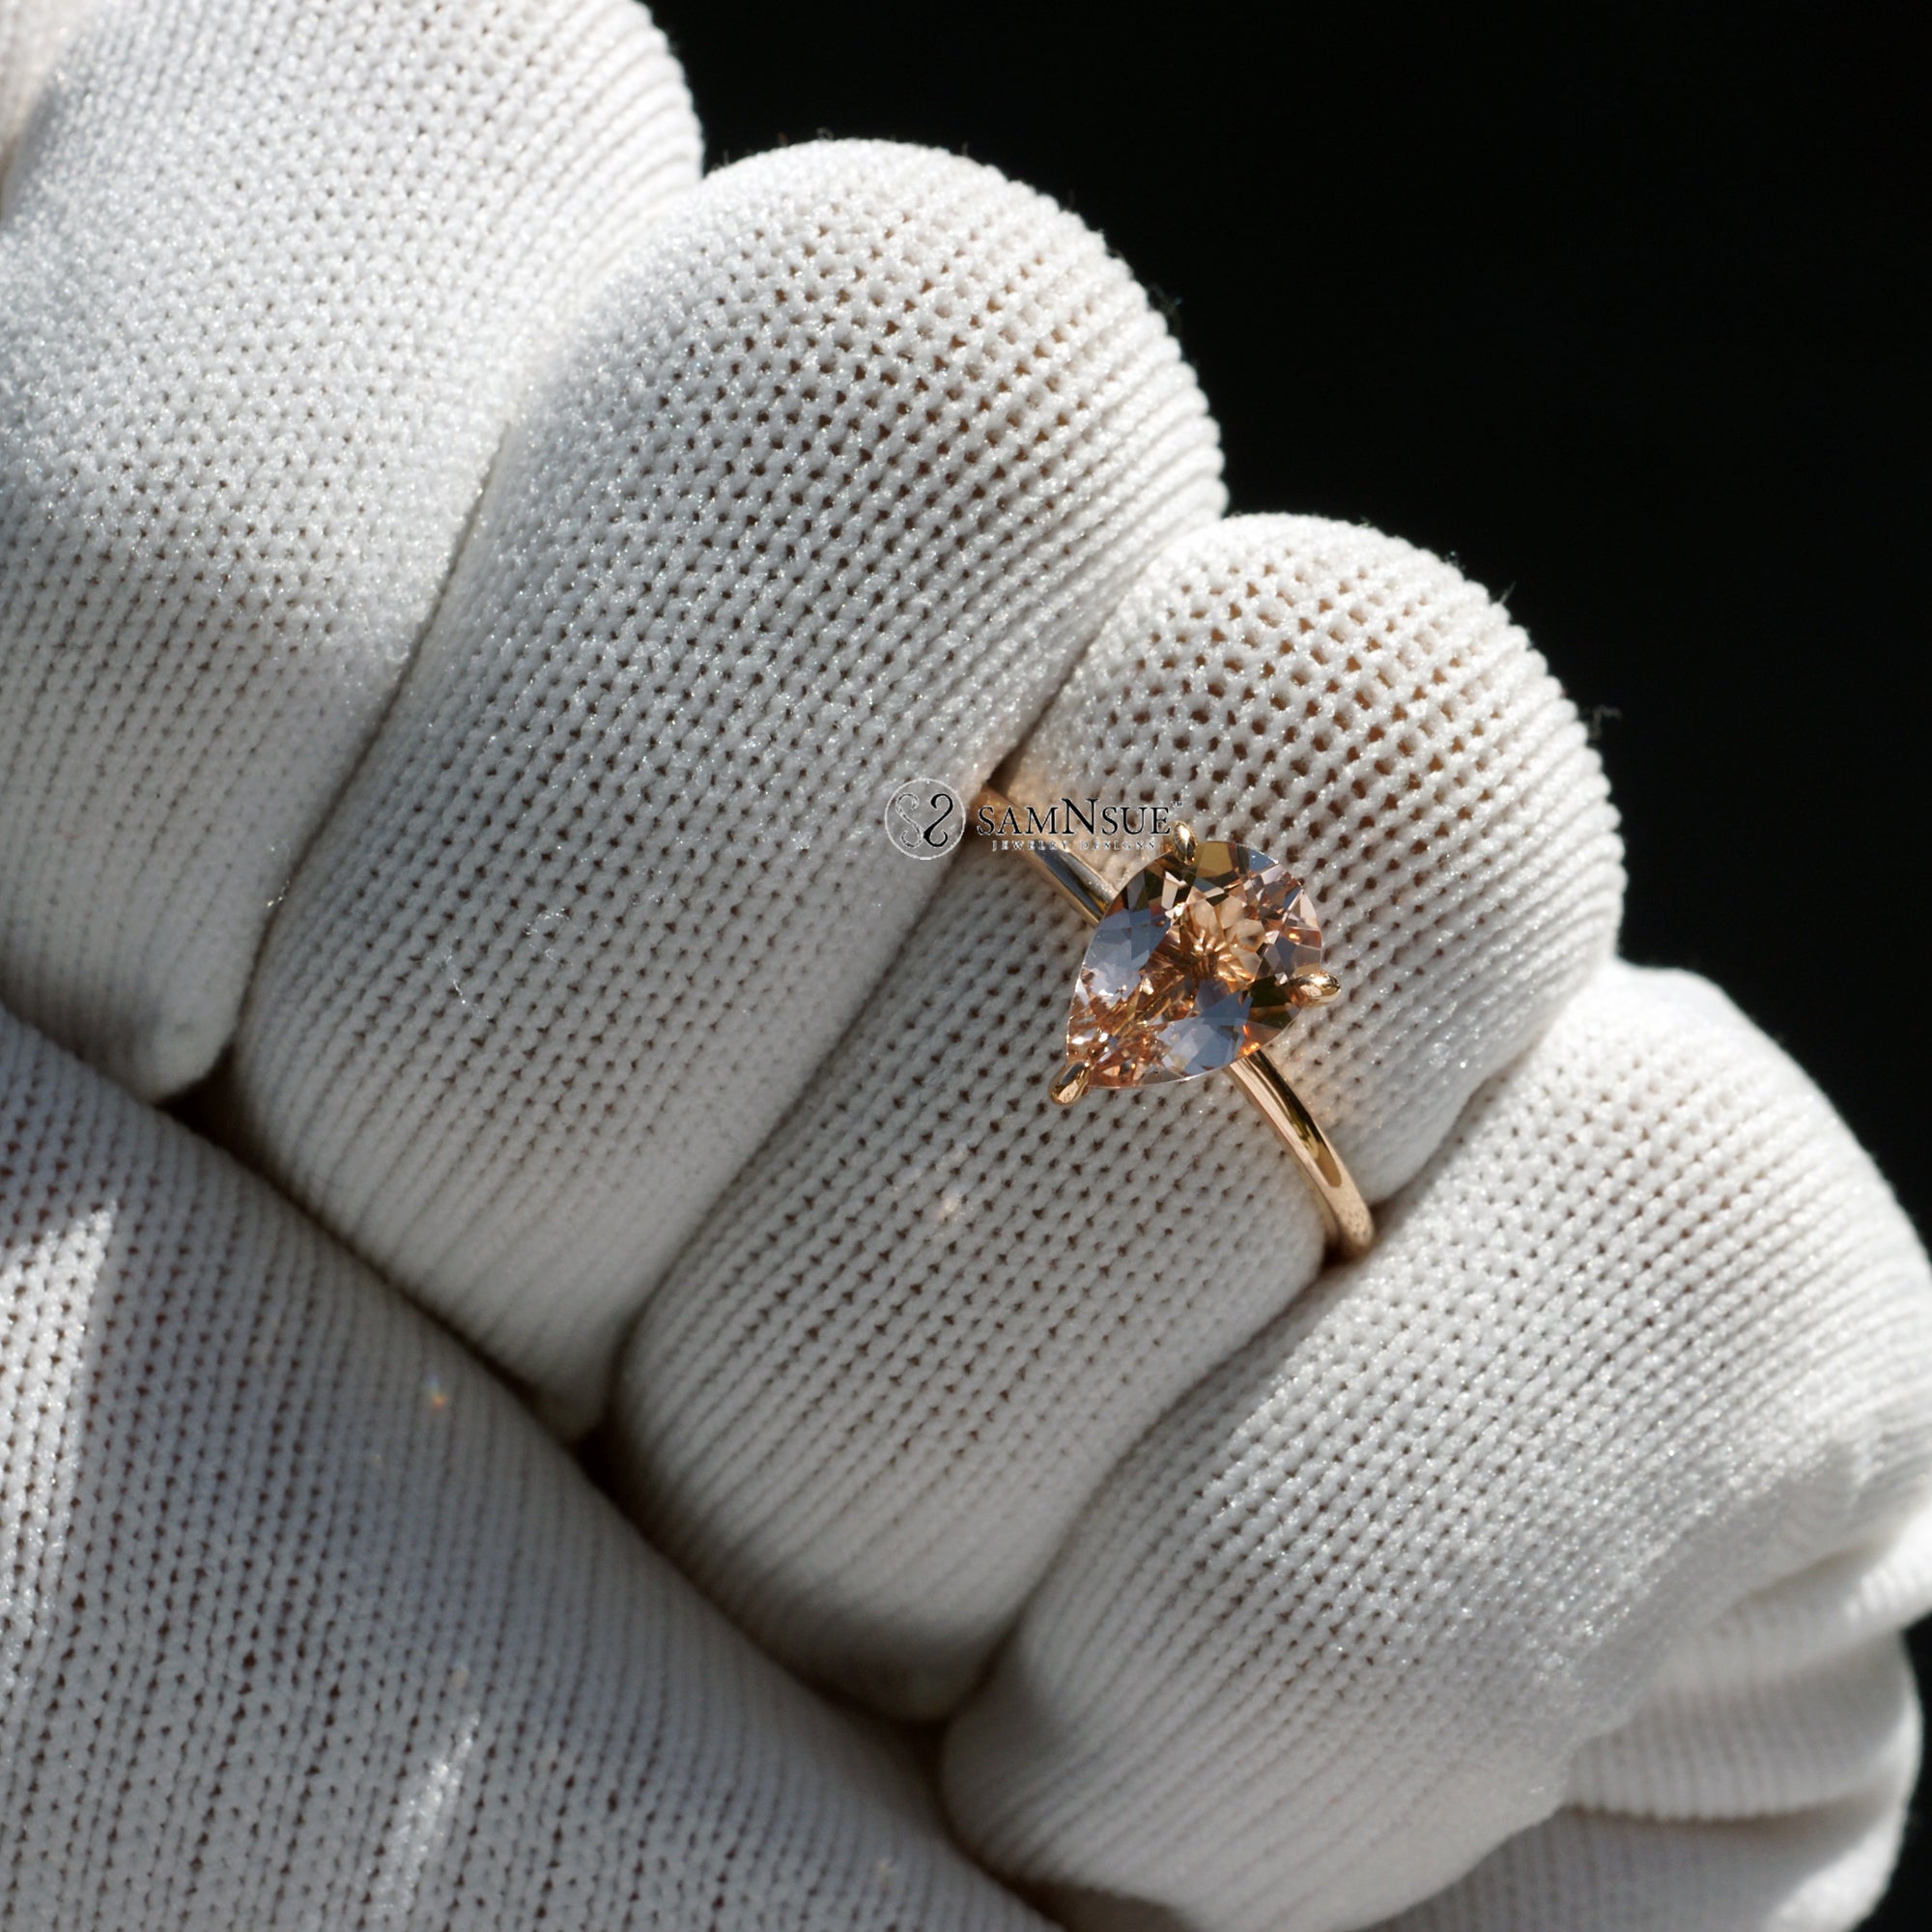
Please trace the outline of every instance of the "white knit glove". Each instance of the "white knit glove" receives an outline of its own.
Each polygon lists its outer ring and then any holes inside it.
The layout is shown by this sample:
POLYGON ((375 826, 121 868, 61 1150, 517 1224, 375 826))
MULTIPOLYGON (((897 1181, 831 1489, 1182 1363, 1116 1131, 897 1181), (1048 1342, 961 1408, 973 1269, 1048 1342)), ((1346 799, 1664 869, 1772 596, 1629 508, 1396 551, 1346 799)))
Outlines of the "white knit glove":
POLYGON ((0 0, 0 155, 19 136, 0 221, 0 1889, 11 1928, 1022 1928, 1238 1932, 1847 1928, 1883 1889, 1918 1760, 1918 1709, 1895 1632, 1932 1601, 1932 1284, 1884 1183, 1804 1078, 1706 985, 1613 963, 1620 857, 1601 773, 1569 704, 1503 611, 1439 561, 1373 531, 1290 517, 1223 520, 1213 424, 1143 294, 1077 221, 980 166, 902 147, 819 143, 697 176, 697 134, 664 42, 620 0, 0 0), (971 788, 1004 759, 1016 795, 1170 800, 1310 877, 1347 995, 1291 1035, 1281 1058, 1381 1213, 1369 1258, 1324 1273, 1313 1199, 1227 1081, 1051 1106, 1045 1090, 1085 930, 1010 853, 913 863, 879 829, 890 785, 910 773, 971 788), (509 1375, 564 1434, 586 1428, 655 1554, 494 1378, 397 1288, 509 1375), (936 1774, 922 1733, 834 1711, 741 1634, 802 1675, 895 1718, 947 1719, 936 1774), (214 1072, 194 1112, 302 1209, 149 1105, 214 1072))

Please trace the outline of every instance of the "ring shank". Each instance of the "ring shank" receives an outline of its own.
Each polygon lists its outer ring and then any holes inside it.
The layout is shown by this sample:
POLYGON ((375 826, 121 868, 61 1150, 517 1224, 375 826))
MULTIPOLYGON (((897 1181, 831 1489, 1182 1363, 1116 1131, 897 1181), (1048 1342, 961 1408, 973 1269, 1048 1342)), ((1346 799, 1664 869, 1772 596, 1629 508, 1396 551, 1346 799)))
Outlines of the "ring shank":
MULTIPOLYGON (((1344 1258, 1352 1259, 1364 1252, 1375 1238, 1373 1214, 1343 1162, 1281 1071, 1263 1052, 1252 1052, 1226 1067, 1299 1166, 1314 1189, 1333 1245, 1344 1258)), ((1098 923, 1115 895, 1108 883, 1073 852, 1056 844, 1029 842, 1020 850, 1093 924, 1098 923)), ((1015 810, 1000 792, 987 785, 975 803, 1002 815, 1015 810)))
POLYGON ((1260 1051, 1236 1060, 1227 1069, 1300 1165, 1314 1188, 1334 1246, 1345 1259, 1353 1259, 1366 1251, 1375 1238, 1373 1214, 1352 1179, 1318 1125, 1276 1065, 1260 1051))

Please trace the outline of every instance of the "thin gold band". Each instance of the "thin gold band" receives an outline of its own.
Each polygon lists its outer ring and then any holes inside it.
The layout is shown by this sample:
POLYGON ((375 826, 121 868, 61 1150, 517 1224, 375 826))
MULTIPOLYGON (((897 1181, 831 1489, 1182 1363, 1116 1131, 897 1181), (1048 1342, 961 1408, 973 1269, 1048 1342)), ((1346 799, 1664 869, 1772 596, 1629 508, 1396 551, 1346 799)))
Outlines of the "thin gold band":
MULTIPOLYGON (((1344 1259, 1363 1254, 1375 1237, 1372 1212, 1338 1154, 1278 1068, 1263 1052, 1252 1052, 1225 1067, 1298 1164, 1314 1189, 1333 1244, 1344 1259)), ((1028 841, 1020 849, 1091 923, 1097 924, 1116 895, 1104 879, 1069 849, 1050 843, 1028 841)), ((1003 795, 988 785, 980 792, 977 805, 990 807, 999 817, 1013 810, 1003 795)))

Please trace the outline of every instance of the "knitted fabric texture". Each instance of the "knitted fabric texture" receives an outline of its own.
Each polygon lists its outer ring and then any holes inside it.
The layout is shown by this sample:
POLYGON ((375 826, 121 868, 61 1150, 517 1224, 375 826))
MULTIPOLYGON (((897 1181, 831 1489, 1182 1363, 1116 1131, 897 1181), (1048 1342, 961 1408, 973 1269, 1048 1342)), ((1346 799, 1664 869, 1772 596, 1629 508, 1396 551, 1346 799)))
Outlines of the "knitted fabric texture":
POLYGON ((1379 1932, 1838 1932, 1863 1921, 1883 1889, 1896 1851, 1904 1797, 1912 1779, 1909 1767, 1899 1780, 1879 1783, 1870 1794, 1794 1818, 1700 1823, 1640 1819, 1568 1809, 1508 1842, 1461 1882, 1423 1905, 1385 1923, 1379 1932))
MULTIPOLYGON (((1593 1818, 1795 1821, 1788 1838, 1835 1845, 1871 1902, 1918 1757, 1918 1713, 1893 1625, 1932 1602, 1932 1539, 1924 1532, 1932 1463, 1932 1284, 1911 1230, 1844 1127, 1794 1067, 1700 981, 1606 967, 1526 1060, 1482 1094, 1360 1264, 1338 1271, 1170 1412, 1107 1483, 1025 1611, 1015 1639, 949 1736, 945 1786, 967 1839, 998 1867, 1044 1888, 1073 1926, 1116 1923, 1102 1893, 1157 1901, 1187 1925, 1267 1932, 1355 1926, 1421 1899, 1567 1803, 1593 1818)), ((1504 1860, 1565 1859, 1577 1903, 1556 1912, 1534 1884, 1481 1925, 1592 1925, 1589 1887, 1615 1883, 1590 1863, 1596 1827, 1504 1860)), ((1804 1877, 1780 1853, 1725 1913, 1651 1922, 1764 1924, 1768 1874, 1804 1877)), ((1491 1874, 1465 1896, 1499 1901, 1513 1881, 1491 1874)))
POLYGON ((1932 1283, 1909 1229, 1847 1132, 1796 1071, 1708 987, 1611 963, 1621 861, 1602 774, 1569 704, 1505 613, 1441 561, 1367 529, 1222 513, 1215 429, 1174 343, 1126 271, 1076 219, 980 165, 882 143, 810 143, 696 179, 697 138, 673 60, 627 0, 0 0, 0 1924, 29 1932, 629 1926, 732 1932, 1020 1932, 1043 1904, 1075 1932, 1848 1932, 1884 1886, 1918 1759, 1918 1714, 1894 1633, 1932 1603, 1932 1283), (1311 1195, 1227 1080, 1047 1102, 1085 927, 1010 850, 910 861, 879 822, 903 779, 972 787, 997 767, 1021 802, 1166 803, 1306 872, 1346 990, 1277 1052, 1378 1207, 1377 1246, 1326 1274, 1311 1195), (664 1548, 655 1551, 465 1346, 467 1337, 570 1429, 620 1395, 594 1460, 664 1548), (223 1058, 184 1109, 269 1173, 265 1181, 147 1105, 223 1058), (751 1639, 804 1670, 930 1730, 833 1712, 751 1639))
POLYGON ((643 12, 619 0, 374 0, 351 8, 286 0, 111 0, 90 12, 66 47, 12 179, 0 246, 0 998, 142 1094, 169 1093, 205 1073, 230 1036, 269 913, 380 718, 432 608, 531 357, 696 170, 696 131, 676 68, 643 12))
POLYGON ((970 787, 1010 748, 1152 548, 1220 508, 1217 445, 1197 388, 1146 298, 1093 234, 1041 197, 976 165, 923 151, 853 142, 790 149, 711 175, 603 300, 499 465, 461 568, 401 699, 277 919, 239 1039, 233 1085, 250 1148, 319 1217, 545 1396, 567 1426, 595 1415, 625 1322, 851 1019, 941 876, 894 853, 879 826, 889 785, 912 773, 970 787))
MULTIPOLYGON (((712 1224, 648 1308, 631 1342, 617 1412, 624 1481, 647 1531, 768 1647, 806 1672, 902 1714, 934 1715, 957 1700, 1105 1472, 1183 1391, 1288 1304, 1321 1263, 1318 1210, 1270 1134, 1228 1082, 1092 1096, 1069 1113, 1047 1097, 1087 927, 1018 856, 976 841, 803 1104, 756 1159, 731 1216, 712 1224)), ((1621 893, 1619 851, 1600 766, 1570 705, 1502 610, 1437 558, 1370 530, 1309 519, 1244 517, 1179 540, 1147 569, 1016 761, 1011 791, 1043 808, 1062 798, 1172 802, 1185 818, 1288 862, 1312 885, 1346 998, 1298 1024, 1276 1054, 1373 1199, 1413 1175, 1481 1081, 1517 1056, 1612 945, 1621 893)), ((1149 855, 1103 855, 1118 875, 1149 855)))
POLYGON ((13 1932, 156 1932, 156 1927, 435 1927, 521 1932, 533 1925, 757 1928, 762 1932, 1019 1932, 1039 1922, 947 1845, 912 1775, 763 1660, 625 1526, 560 1452, 470 1357, 230 1161, 0 1013, 0 1920, 13 1932))

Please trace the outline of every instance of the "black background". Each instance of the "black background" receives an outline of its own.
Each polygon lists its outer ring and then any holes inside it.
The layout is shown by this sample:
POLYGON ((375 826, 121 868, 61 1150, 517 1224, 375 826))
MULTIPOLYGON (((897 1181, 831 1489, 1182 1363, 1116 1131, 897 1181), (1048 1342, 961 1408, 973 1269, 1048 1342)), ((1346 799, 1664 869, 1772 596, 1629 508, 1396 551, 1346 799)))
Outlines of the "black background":
MULTIPOLYGON (((1918 531, 1925 430, 1918 141, 1923 65, 1904 10, 1708 10, 1666 26, 1487 23, 1462 15, 1333 8, 753 7, 665 0, 655 10, 689 69, 713 163, 822 132, 893 136, 964 151, 1045 189, 1099 229, 1165 303, 1221 421, 1236 510, 1300 509, 1374 523, 1448 555, 1508 602, 1599 731, 1628 840, 1627 954, 1709 973, 1818 1078, 1884 1166, 1923 1231, 1932 1202, 1918 1101, 1924 1090, 1925 702, 1918 531)), ((1918 1834, 1878 1925, 1918 1925, 1932 1890, 1932 1847, 1918 1834)))

